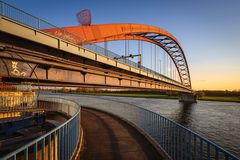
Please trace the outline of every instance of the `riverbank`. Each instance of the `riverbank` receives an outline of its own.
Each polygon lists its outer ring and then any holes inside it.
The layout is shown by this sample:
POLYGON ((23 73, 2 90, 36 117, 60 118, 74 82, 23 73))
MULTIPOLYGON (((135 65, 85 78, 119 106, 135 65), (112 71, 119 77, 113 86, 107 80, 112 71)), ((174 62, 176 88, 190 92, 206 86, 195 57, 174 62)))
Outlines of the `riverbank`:
POLYGON ((230 102, 235 102, 240 103, 240 97, 224 97, 210 96, 202 96, 204 97, 199 97, 198 100, 211 101, 215 101, 230 102))
MULTIPOLYGON (((178 99, 178 95, 167 95, 149 94, 131 93, 82 93, 74 92, 74 94, 92 95, 99 96, 108 96, 125 97, 143 98, 148 98, 165 99, 178 99)), ((240 97, 222 97, 212 96, 201 96, 203 97, 198 97, 198 100, 209 101, 213 101, 230 102, 235 102, 240 103, 240 97)))

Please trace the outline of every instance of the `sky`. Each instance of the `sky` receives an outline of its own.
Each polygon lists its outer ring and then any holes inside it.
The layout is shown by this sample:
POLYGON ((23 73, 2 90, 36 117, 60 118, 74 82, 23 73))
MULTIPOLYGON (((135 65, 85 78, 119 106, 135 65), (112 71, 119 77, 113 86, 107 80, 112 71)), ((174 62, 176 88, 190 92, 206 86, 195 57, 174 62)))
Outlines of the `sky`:
MULTIPOLYGON (((160 28, 164 28, 175 36, 180 42, 186 56, 190 70, 193 89, 198 90, 206 89, 211 90, 240 90, 240 0, 164 0, 109 0, 76 0, 72 1, 68 0, 21 0, 3 0, 12 5, 60 27, 69 26, 74 26, 79 25, 75 16, 77 12, 83 9, 90 9, 92 14, 92 24, 115 23, 135 23, 152 25, 160 28)), ((149 49, 145 49, 147 51, 142 55, 147 57, 149 49)), ((114 51, 119 51, 118 47, 111 49, 114 51)), ((146 43, 145 48, 147 47, 146 43)))

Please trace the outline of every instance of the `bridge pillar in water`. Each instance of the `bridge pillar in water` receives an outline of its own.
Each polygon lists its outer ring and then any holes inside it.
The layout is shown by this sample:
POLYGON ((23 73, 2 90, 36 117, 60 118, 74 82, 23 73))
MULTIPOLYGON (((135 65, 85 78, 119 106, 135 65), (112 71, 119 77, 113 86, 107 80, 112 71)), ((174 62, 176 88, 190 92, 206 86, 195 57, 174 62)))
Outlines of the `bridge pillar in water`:
POLYGON ((189 94, 185 94, 185 92, 183 95, 183 93, 179 95, 179 102, 185 103, 188 104, 197 103, 197 96, 193 93, 189 94))

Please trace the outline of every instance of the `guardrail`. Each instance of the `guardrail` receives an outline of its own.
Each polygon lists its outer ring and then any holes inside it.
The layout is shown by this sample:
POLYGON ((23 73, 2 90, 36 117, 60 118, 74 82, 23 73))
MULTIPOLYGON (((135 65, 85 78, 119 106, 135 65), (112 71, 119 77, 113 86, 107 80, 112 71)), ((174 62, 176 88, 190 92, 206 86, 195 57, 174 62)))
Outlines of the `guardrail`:
POLYGON ((229 152, 225 150, 216 144, 196 133, 175 122, 164 117, 158 114, 140 107, 132 105, 125 103, 107 101, 110 103, 103 103, 102 100, 94 102, 94 98, 89 98, 89 99, 93 105, 89 106, 81 106, 84 107, 91 108, 103 111, 114 115, 128 122, 139 129, 146 134, 148 138, 155 142, 160 149, 164 151, 168 155, 170 159, 179 160, 186 159, 186 160, 190 159, 201 160, 205 159, 212 160, 210 159, 223 160, 221 159, 230 160, 238 160, 238 158, 229 152))
POLYGON ((8 154, 3 157, 0 157, 0 159, 6 160, 11 159, 50 159, 55 159, 64 160, 72 158, 77 148, 79 142, 80 136, 80 109, 81 109, 79 105, 71 101, 59 98, 55 98, 39 97, 37 103, 37 107, 45 109, 43 110, 56 111, 61 112, 71 116, 71 118, 61 125, 42 136, 21 147, 13 152, 8 154))
POLYGON ((4 111, 8 112, 22 110, 27 110, 32 108, 36 108, 36 96, 1 96, 0 94, 0 112, 4 112, 4 111))
MULTIPOLYGON (((0 15, 7 17, 22 24, 26 25, 39 30, 49 29, 54 28, 58 28, 61 33, 57 35, 53 35, 66 40, 67 40, 72 43, 77 44, 87 42, 87 41, 78 36, 60 28, 52 24, 32 15, 21 10, 4 2, 0 1, 0 15)), ((122 63, 127 64, 136 68, 139 68, 149 73, 163 77, 167 82, 168 80, 178 84, 182 84, 181 83, 157 72, 142 65, 140 67, 136 62, 126 59, 127 60, 120 59, 116 61, 118 61, 122 63)), ((119 55, 111 51, 99 46, 95 44, 87 44, 87 45, 80 46, 84 48, 92 51, 98 54, 104 55, 112 59, 114 59, 114 57, 119 57, 119 55)))

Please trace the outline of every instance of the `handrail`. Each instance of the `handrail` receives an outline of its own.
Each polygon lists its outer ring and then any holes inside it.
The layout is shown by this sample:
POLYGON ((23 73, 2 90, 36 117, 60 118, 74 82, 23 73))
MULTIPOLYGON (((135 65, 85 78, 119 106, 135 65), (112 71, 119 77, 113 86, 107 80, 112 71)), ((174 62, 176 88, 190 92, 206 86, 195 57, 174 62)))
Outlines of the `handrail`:
POLYGON ((42 152, 41 156, 43 157, 48 156, 48 159, 71 159, 73 156, 77 148, 80 137, 80 115, 81 107, 76 103, 59 97, 51 98, 46 97, 42 96, 43 97, 38 97, 38 106, 47 110, 56 111, 60 111, 64 113, 73 116, 62 124, 40 137, 34 140, 12 152, 8 154, 3 157, 0 157, 1 160, 9 159, 14 158, 15 160, 17 156, 22 156, 28 160, 31 155, 35 160, 38 156, 39 152, 38 148, 41 144, 41 152, 42 152), (33 148, 33 154, 28 151, 33 148), (46 152, 45 147, 49 150, 46 152))
POLYGON ((114 115, 132 124, 144 133, 157 144, 159 148, 166 152, 167 155, 172 159, 178 160, 179 159, 213 159, 238 160, 239 158, 224 149, 206 138, 195 132, 167 118, 149 110, 127 103, 108 100, 113 103, 105 103, 102 105, 96 105, 85 105, 81 107, 91 108, 103 111, 114 115))
MULTIPOLYGON (((74 37, 82 42, 86 41, 82 38, 74 34, 60 28, 46 21, 39 18, 19 9, 0 0, 0 15, 7 17, 13 20, 18 22, 36 29, 41 30, 52 28, 57 28, 63 32, 59 36, 59 38, 67 37, 72 36, 70 37, 74 37)), ((182 85, 181 83, 166 76, 160 73, 146 67, 142 65, 140 66, 135 62, 127 59, 123 60, 120 59, 116 61, 129 65, 133 67, 141 69, 149 73, 162 77, 167 81, 169 80, 175 83, 182 85)), ((108 57, 109 58, 115 60, 114 57, 119 57, 119 55, 111 51, 99 46, 95 44, 88 44, 80 47, 84 47, 83 48, 108 57)))
POLYGON ((0 95, 0 112, 4 112, 4 111, 8 112, 22 110, 27 110, 31 108, 35 108, 36 104, 35 106, 36 100, 36 96, 26 95, 28 96, 13 96, 5 95, 7 96, 0 95))

